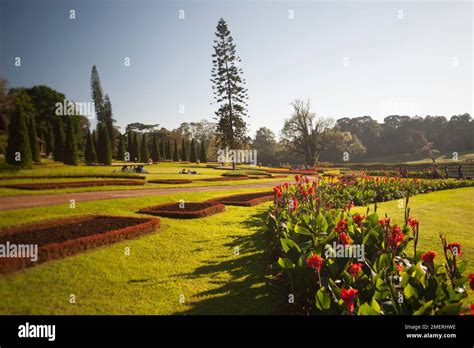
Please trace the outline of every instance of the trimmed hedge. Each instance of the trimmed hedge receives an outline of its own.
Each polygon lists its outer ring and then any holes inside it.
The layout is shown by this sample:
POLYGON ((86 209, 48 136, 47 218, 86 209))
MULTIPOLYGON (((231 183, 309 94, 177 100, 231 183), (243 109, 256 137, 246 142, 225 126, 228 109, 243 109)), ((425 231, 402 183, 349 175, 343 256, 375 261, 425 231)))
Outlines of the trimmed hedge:
POLYGON ((165 217, 181 219, 189 219, 200 218, 208 216, 224 211, 225 207, 224 204, 209 201, 207 202, 196 202, 184 203, 184 208, 180 208, 180 203, 169 203, 151 207, 143 208, 137 212, 140 213, 160 216, 165 217))
POLYGON ((186 179, 163 179, 159 180, 149 180, 148 183, 161 184, 187 184, 192 182, 192 180, 186 179))
POLYGON ((232 176, 225 176, 213 178, 208 178, 196 180, 199 181, 208 181, 212 182, 217 181, 225 181, 242 180, 246 180, 250 178, 246 175, 242 175, 236 176, 238 175, 234 175, 232 176))
POLYGON ((73 255, 101 246, 140 236, 153 231, 160 227, 160 218, 141 218, 131 217, 86 215, 78 217, 54 220, 14 227, 0 230, 0 244, 13 240, 15 244, 38 244, 38 259, 35 263, 29 258, 0 258, 0 273, 9 273, 50 260, 58 259, 73 255), (89 231, 103 230, 99 233, 89 233, 83 230, 83 226, 94 221, 98 224, 97 228, 89 231), (82 236, 78 238, 73 228, 81 230, 82 236), (110 222, 113 220, 121 226, 114 229, 110 222), (58 242, 51 242, 55 238, 58 242), (69 228, 63 227, 69 224, 69 228))
POLYGON ((218 202, 226 205, 243 206, 248 207, 252 206, 257 205, 264 202, 273 200, 274 195, 273 192, 259 192, 257 193, 252 193, 232 195, 228 196, 220 197, 210 200, 210 202, 218 202))
MULTIPOLYGON (((53 179, 84 178, 104 178, 117 179, 115 178, 122 179, 134 179, 143 180, 147 177, 142 175, 128 174, 102 175, 100 174, 95 175, 87 174, 83 175, 79 174, 75 174, 73 175, 43 175, 39 176, 23 175, 0 176, 0 180, 4 180, 27 179, 53 179)), ((39 164, 34 164, 37 165, 39 164)))
POLYGON ((50 189, 71 188, 85 187, 104 186, 138 186, 146 184, 144 181, 130 180, 98 180, 96 181, 89 181, 67 182, 59 182, 37 183, 23 183, 15 184, 1 185, 0 187, 9 188, 29 190, 46 190, 50 189))

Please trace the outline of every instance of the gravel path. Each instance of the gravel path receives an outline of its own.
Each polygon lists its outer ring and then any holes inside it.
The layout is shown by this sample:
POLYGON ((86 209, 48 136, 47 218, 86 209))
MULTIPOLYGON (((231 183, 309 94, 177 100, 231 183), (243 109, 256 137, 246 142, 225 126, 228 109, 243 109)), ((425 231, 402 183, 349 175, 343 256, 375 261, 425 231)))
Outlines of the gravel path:
POLYGON ((161 195, 185 192, 202 192, 223 191, 239 189, 272 187, 285 181, 279 182, 271 182, 225 186, 213 186, 169 188, 122 190, 101 191, 51 194, 28 196, 20 196, 0 197, 0 210, 10 210, 62 204, 68 204, 72 198, 77 202, 81 202, 124 198, 139 197, 154 195, 161 195))

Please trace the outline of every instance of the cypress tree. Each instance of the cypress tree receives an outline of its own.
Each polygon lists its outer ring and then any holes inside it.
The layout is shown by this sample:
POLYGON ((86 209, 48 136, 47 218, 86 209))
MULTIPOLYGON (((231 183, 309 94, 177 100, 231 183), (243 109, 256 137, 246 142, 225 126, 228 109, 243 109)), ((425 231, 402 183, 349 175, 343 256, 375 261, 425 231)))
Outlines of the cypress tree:
POLYGON ((136 133, 134 133, 133 140, 133 145, 135 152, 134 156, 133 161, 139 161, 141 157, 140 152, 140 148, 138 134, 136 133))
POLYGON ((54 134, 53 127, 50 125, 47 126, 46 143, 46 153, 48 156, 54 152, 54 134))
POLYGON ((88 128, 88 130, 85 151, 85 162, 88 163, 93 163, 97 162, 96 151, 95 152, 94 142, 92 136, 92 134, 88 128))
POLYGON ((177 141, 175 138, 174 143, 174 148, 173 157, 173 161, 179 161, 179 157, 177 141))
POLYGON ((70 115, 66 121, 66 133, 64 153, 64 163, 70 165, 78 165, 78 153, 76 141, 75 136, 74 121, 70 115))
POLYGON ((98 154, 98 161, 106 165, 110 165, 112 162, 112 156, 110 142, 107 129, 105 125, 101 125, 99 130, 98 145, 99 143, 98 154))
POLYGON ((156 134, 154 134, 153 138, 151 155, 153 162, 156 163, 160 161, 160 154, 159 147, 156 134))
POLYGON ((165 152, 163 140, 161 137, 159 149, 161 160, 164 161, 165 159, 165 152))
POLYGON ((181 147, 181 160, 184 161, 188 161, 187 151, 186 148, 185 140, 183 137, 181 147))
POLYGON ((36 127, 34 114, 31 114, 28 121, 28 132, 33 162, 39 162, 41 161, 40 152, 36 127))
POLYGON ((165 152, 166 150, 166 160, 172 160, 172 152, 170 143, 169 138, 166 143, 165 152))
POLYGON ((205 144, 204 140, 201 141, 200 154, 200 162, 203 163, 207 163, 207 154, 205 146, 205 144))
POLYGON ((128 131, 127 138, 127 151, 129 155, 129 159, 130 161, 134 161, 135 159, 135 155, 134 140, 132 131, 128 131))
POLYGON ((191 142, 191 147, 190 160, 192 163, 196 163, 197 161, 197 157, 195 145, 195 141, 193 138, 191 142))
POLYGON ((140 162, 144 162, 142 163, 148 162, 149 158, 149 154, 148 147, 146 139, 146 134, 144 133, 142 137, 141 147, 140 154, 140 162))
POLYGON ((117 159, 122 161, 124 160, 125 150, 124 135, 120 134, 119 137, 119 142, 117 150, 117 159))
POLYGON ((54 148, 54 160, 56 161, 63 162, 64 160, 64 155, 65 137, 64 128, 63 124, 62 119, 58 117, 56 120, 54 134, 55 141, 54 148))
POLYGON ((11 116, 11 121, 9 127, 9 134, 6 155, 6 162, 9 164, 18 166, 24 168, 32 168, 32 157, 27 124, 28 120, 28 113, 23 104, 27 103, 26 99, 20 97, 17 101, 13 112, 11 116))

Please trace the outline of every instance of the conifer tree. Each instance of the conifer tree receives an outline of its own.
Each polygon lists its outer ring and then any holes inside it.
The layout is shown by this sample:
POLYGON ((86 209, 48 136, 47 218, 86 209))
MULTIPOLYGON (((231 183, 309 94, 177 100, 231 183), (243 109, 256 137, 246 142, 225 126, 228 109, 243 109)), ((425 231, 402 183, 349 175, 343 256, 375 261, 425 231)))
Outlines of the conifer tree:
POLYGON ((88 131, 85 150, 85 162, 88 163, 96 163, 97 161, 96 153, 92 136, 92 134, 89 129, 88 131))
POLYGON ((119 137, 119 141, 117 151, 117 159, 121 161, 124 161, 125 149, 125 144, 124 135, 120 134, 119 137))
POLYGON ((151 157, 154 163, 156 163, 160 161, 160 154, 159 147, 156 134, 153 135, 152 149, 151 153, 151 157))
POLYGON ((139 161, 141 157, 140 150, 140 145, 138 135, 138 133, 134 133, 133 140, 134 145, 133 145, 135 152, 135 156, 133 157, 133 161, 139 161))
POLYGON ((177 141, 175 138, 174 143, 173 160, 174 161, 176 162, 179 161, 179 155, 177 141))
POLYGON ((136 153, 134 146, 134 138, 133 133, 130 129, 127 134, 127 151, 129 155, 129 160, 131 161, 135 161, 136 153))
POLYGON ((195 142, 194 137, 191 142, 190 151, 190 160, 192 163, 196 163, 197 161, 197 157, 195 145, 195 142))
POLYGON ((47 126, 46 137, 46 153, 48 156, 54 152, 54 134, 53 127, 50 125, 47 126))
POLYGON ((146 138, 146 134, 145 132, 142 136, 141 144, 140 157, 140 162, 144 162, 142 163, 148 162, 149 158, 149 154, 147 142, 146 138))
POLYGON ((55 124, 54 136, 55 140, 54 151, 54 160, 56 161, 63 162, 64 160, 65 135, 63 122, 61 118, 57 116, 55 124))
POLYGON ((99 129, 98 142, 98 162, 106 165, 110 165, 112 162, 112 156, 110 142, 107 129, 105 125, 101 125, 99 129))
POLYGON ((207 163, 207 154, 205 145, 205 141, 203 140, 201 141, 200 152, 200 162, 203 163, 207 163))
POLYGON ((188 161, 187 151, 186 148, 185 140, 183 137, 181 147, 181 160, 185 162, 188 161))
POLYGON ((165 144, 166 160, 172 160, 172 156, 170 143, 169 138, 165 144))
POLYGON ((161 137, 159 149, 160 155, 162 161, 165 161, 165 148, 164 143, 162 138, 161 137))
POLYGON ((32 113, 29 118, 28 121, 28 131, 32 157, 33 162, 39 162, 41 161, 39 145, 34 113, 32 113))
POLYGON ((23 168, 32 168, 32 159, 31 148, 29 140, 28 125, 28 117, 32 115, 32 107, 26 95, 18 95, 16 98, 14 107, 9 127, 9 132, 7 149, 6 154, 6 163, 23 168))
POLYGON ((70 165, 78 165, 78 153, 76 141, 75 136, 74 121, 72 117, 68 116, 66 119, 66 134, 64 152, 64 163, 70 165))

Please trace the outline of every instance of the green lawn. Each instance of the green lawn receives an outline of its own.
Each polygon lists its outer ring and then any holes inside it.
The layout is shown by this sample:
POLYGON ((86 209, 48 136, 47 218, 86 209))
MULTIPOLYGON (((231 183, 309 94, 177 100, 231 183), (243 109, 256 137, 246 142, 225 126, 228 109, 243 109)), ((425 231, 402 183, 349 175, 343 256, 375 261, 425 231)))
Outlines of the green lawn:
MULTIPOLYGON (((55 314, 272 314, 281 312, 282 304, 287 298, 284 290, 271 278, 268 266, 272 261, 267 253, 267 240, 262 236, 263 216, 269 203, 254 207, 227 207, 225 212, 199 220, 184 220, 162 219, 163 227, 155 233, 133 240, 125 241, 61 260, 50 262, 0 278, 0 313, 55 314), (69 303, 70 293, 76 296, 76 304, 69 303), (125 256, 124 249, 130 247, 131 255, 125 256), (184 304, 178 302, 182 294, 185 300, 184 304)), ((460 242, 463 246, 463 257, 470 262, 469 271, 473 271, 474 241, 471 224, 474 217, 474 188, 463 188, 417 196, 411 199, 412 215, 421 220, 420 243, 419 251, 431 249, 441 254, 438 232, 445 232, 450 242, 460 242)), ((176 195, 134 198, 80 203, 73 210, 65 206, 53 206, 0 212, 0 227, 51 218, 84 214, 103 214, 134 215, 138 209, 150 205, 182 199, 186 201, 199 201, 222 195, 222 192, 190 193, 176 195)), ((399 209, 396 201, 379 204, 379 214, 386 212, 398 222, 402 221, 403 209, 399 209)), ((240 192, 245 190, 233 190, 225 194, 240 192)))

